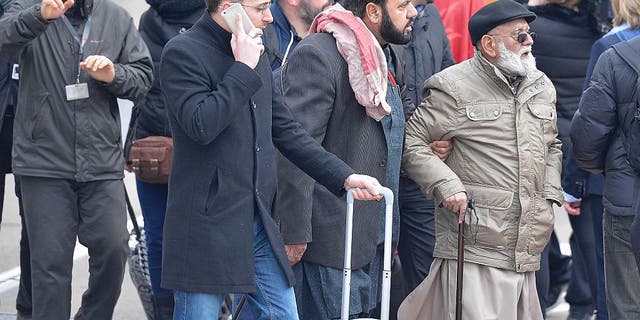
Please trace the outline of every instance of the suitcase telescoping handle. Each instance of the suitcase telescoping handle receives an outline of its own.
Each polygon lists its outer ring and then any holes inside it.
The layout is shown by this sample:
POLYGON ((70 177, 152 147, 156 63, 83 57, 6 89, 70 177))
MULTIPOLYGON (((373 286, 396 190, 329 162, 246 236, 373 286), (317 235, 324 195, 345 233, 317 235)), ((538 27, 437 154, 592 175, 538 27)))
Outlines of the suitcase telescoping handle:
MULTIPOLYGON (((392 233, 394 194, 389 188, 383 187, 379 187, 378 192, 385 198, 385 228, 383 278, 381 309, 381 320, 388 320, 389 315, 391 280, 391 266, 392 254, 391 250, 392 240, 392 233)), ((342 303, 341 320, 347 320, 349 317, 350 282, 351 280, 351 260, 352 238, 353 216, 353 206, 354 202, 353 189, 350 189, 347 194, 347 207, 345 237, 345 250, 343 276, 342 303)))

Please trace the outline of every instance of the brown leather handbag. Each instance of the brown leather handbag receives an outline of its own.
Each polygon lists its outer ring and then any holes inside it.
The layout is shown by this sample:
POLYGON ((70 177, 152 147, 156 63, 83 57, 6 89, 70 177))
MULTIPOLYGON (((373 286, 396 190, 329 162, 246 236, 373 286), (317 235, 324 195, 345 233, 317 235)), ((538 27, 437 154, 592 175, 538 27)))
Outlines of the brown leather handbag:
POLYGON ((135 106, 132 111, 132 117, 130 122, 124 149, 125 157, 128 171, 134 172, 137 178, 144 182, 154 184, 167 184, 172 162, 173 146, 173 141, 171 137, 157 136, 151 136, 140 139, 134 139, 139 111, 135 106))
POLYGON ((134 140, 129 154, 128 163, 138 179, 148 183, 157 184, 167 184, 171 167, 173 150, 173 142, 172 138, 160 136, 150 136, 142 139, 134 140))

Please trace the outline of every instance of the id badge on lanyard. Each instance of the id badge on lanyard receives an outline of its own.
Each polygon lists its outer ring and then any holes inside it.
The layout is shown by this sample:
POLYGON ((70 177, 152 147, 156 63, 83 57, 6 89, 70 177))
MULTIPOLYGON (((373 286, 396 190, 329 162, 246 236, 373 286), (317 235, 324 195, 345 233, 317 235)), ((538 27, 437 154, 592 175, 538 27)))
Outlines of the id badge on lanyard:
MULTIPOLYGON (((80 83, 81 68, 78 62, 78 69, 76 79, 76 83, 65 86, 66 97, 67 101, 71 101, 87 99, 89 98, 89 92, 87 83, 80 83)), ((63 15, 62 18, 65 24, 75 40, 80 45, 79 56, 79 62, 83 61, 84 50, 84 46, 88 39, 91 27, 92 16, 89 16, 84 28, 82 36, 82 39, 79 39, 73 27, 66 16, 63 15)))
POLYGON ((19 66, 18 64, 14 64, 12 68, 12 80, 14 80, 18 81, 19 79, 19 66))

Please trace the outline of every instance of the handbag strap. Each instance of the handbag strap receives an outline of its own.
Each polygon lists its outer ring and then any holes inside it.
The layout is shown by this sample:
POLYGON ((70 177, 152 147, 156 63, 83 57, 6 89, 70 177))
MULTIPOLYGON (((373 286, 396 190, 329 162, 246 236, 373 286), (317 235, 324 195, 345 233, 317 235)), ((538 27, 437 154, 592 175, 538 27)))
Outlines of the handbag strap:
POLYGON ((141 239, 141 233, 140 228, 138 224, 137 219, 128 194, 127 189, 123 181, 123 188, 124 186, 126 204, 128 213, 130 218, 133 225, 134 231, 136 235, 136 238, 139 242, 141 239))
POLYGON ((135 138, 136 130, 140 111, 138 106, 134 106, 132 109, 128 128, 124 146, 124 157, 128 162, 131 147, 135 138))

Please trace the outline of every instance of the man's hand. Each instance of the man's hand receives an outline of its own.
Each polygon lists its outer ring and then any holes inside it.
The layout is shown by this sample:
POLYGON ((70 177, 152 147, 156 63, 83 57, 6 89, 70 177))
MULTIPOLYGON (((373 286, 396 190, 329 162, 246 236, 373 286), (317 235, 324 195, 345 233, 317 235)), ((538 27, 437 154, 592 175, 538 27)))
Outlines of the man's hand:
POLYGON ((257 28, 252 29, 249 33, 245 33, 240 14, 236 18, 236 27, 231 39, 231 43, 232 51, 236 61, 244 63, 253 69, 255 68, 259 60, 260 56, 264 50, 264 46, 261 39, 262 31, 261 29, 257 28))
POLYGON ((563 206, 566 212, 570 215, 577 216, 581 214, 580 205, 581 205, 581 201, 570 202, 564 201, 564 202, 563 206))
POLYGON ((354 199, 359 200, 378 200, 382 199, 382 195, 379 194, 378 189, 381 186, 377 179, 366 175, 352 174, 345 179, 344 188, 348 190, 355 187, 355 191, 353 193, 354 199))
POLYGON ((104 56, 96 55, 87 57, 83 62, 80 63, 80 67, 90 75, 94 79, 106 83, 110 83, 114 80, 115 76, 115 68, 113 62, 104 56))
POLYGON ((43 19, 50 20, 56 19, 60 17, 70 8, 74 5, 74 0, 68 0, 63 3, 62 0, 43 0, 41 4, 41 15, 43 19))
POLYGON ((465 216, 467 208, 467 196, 465 192, 459 192, 448 198, 443 201, 442 205, 446 208, 452 211, 458 215, 458 223, 463 223, 465 216))
POLYGON ((307 248, 307 243, 303 243, 301 244, 295 244, 285 245, 285 248, 288 259, 291 267, 300 261, 307 248))
POLYGON ((442 161, 445 161, 449 155, 453 147, 453 142, 449 140, 445 140, 441 141, 435 141, 429 144, 430 147, 433 153, 439 157, 442 161))

